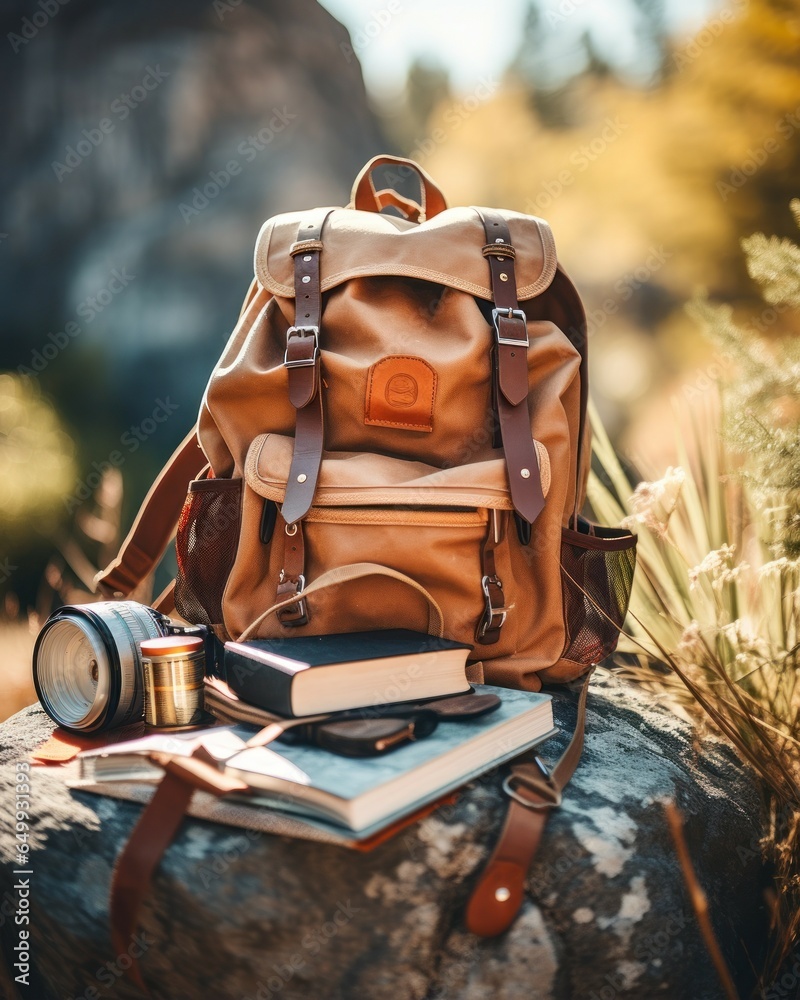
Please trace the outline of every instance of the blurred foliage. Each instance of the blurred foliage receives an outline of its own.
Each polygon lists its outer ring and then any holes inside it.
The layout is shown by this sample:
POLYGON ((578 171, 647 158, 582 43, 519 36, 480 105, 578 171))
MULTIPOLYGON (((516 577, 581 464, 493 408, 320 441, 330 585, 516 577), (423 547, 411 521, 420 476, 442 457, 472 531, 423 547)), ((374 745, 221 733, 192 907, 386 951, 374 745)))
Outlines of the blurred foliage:
POLYGON ((53 530, 65 517, 63 498, 73 484, 75 468, 73 443, 64 429, 52 403, 43 396, 34 380, 3 372, 0 376, 0 537, 5 555, 23 550, 33 534, 53 530))
MULTIPOLYGON (((737 452, 749 457, 745 480, 755 508, 762 512, 760 523, 762 540, 776 558, 800 558, 800 340, 795 336, 780 336, 781 322, 768 343, 735 322, 730 308, 724 305, 713 306, 704 299, 698 299, 690 312, 704 324, 707 334, 719 351, 731 358, 737 368, 737 377, 728 390, 725 421, 727 435, 737 452)), ((773 306, 776 318, 800 307, 800 247, 788 240, 757 234, 743 241, 749 273, 761 286, 765 300, 773 306)), ((800 225, 800 200, 791 204, 800 225)))
MULTIPOLYGON (((666 397, 683 391, 687 372, 709 362, 711 351, 684 312, 684 304, 703 286, 712 299, 727 300, 749 317, 765 307, 748 278, 739 250, 739 239, 758 229, 790 236, 785 206, 797 192, 800 155, 800 0, 723 0, 693 37, 673 37, 667 33, 664 3, 640 1, 636 31, 641 57, 637 72, 614 64, 589 33, 579 34, 574 7, 543 2, 532 5, 516 59, 495 93, 445 96, 434 105, 425 130, 402 148, 420 159, 454 204, 496 204, 545 217, 552 226, 561 259, 586 300, 593 343, 592 378, 599 405, 615 439, 628 424, 630 448, 641 438, 667 449, 662 411, 666 397)), ((385 124, 401 142, 406 134, 396 112, 385 124)), ((423 76, 415 76, 414 107, 424 106, 418 92, 423 76)), ((788 319, 789 331, 800 333, 795 317, 788 319)))
MULTIPOLYGON (((636 486, 624 472, 596 415, 594 451, 603 477, 591 475, 588 492, 594 510, 605 524, 627 523, 638 531, 638 565, 630 606, 630 619, 619 649, 637 656, 640 666, 629 673, 675 707, 697 712, 698 706, 763 778, 770 827, 763 846, 775 879, 775 888, 767 895, 774 947, 763 973, 765 984, 775 978, 800 934, 800 546, 800 342, 785 333, 785 320, 800 308, 800 249, 793 242, 757 235, 742 241, 750 274, 758 280, 765 301, 782 308, 781 320, 768 341, 753 328, 734 323, 730 308, 698 299, 690 310, 717 349, 732 359, 722 384, 721 407, 711 393, 675 416, 677 467, 661 471, 642 459, 642 468, 652 480, 636 486)), ((791 206, 800 223, 800 201, 791 206)))

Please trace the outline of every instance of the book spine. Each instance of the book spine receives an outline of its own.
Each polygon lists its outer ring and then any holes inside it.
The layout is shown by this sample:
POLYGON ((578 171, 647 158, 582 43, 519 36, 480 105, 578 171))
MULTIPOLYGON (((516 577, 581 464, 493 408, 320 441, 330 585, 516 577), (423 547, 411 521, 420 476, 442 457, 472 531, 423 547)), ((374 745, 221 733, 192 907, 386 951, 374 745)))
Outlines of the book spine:
POLYGON ((225 649, 225 668, 227 683, 240 699, 249 703, 281 716, 294 717, 292 702, 292 688, 293 676, 280 671, 233 650, 225 649))

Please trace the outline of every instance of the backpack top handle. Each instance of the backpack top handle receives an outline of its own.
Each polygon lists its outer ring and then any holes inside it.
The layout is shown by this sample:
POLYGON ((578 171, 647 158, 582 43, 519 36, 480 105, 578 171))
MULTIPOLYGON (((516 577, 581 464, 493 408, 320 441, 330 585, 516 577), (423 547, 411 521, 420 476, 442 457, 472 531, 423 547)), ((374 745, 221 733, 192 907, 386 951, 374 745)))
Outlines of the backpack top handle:
POLYGON ((356 178, 352 188, 350 207, 363 211, 379 212, 388 205, 395 207, 409 220, 415 222, 423 222, 447 209, 447 202, 441 190, 423 168, 412 160, 386 154, 382 154, 372 158, 362 169, 356 178), (416 202, 399 194, 393 187, 377 190, 372 175, 374 168, 389 164, 396 168, 395 176, 390 177, 390 183, 401 180, 413 173, 419 182, 420 190, 420 201, 416 202))

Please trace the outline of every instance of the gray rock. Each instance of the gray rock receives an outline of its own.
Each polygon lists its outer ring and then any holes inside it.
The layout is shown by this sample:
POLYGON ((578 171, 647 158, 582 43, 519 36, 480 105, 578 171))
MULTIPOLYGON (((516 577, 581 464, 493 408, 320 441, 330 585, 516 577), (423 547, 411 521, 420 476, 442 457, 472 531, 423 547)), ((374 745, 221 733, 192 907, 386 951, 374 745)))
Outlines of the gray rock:
MULTIPOLYGON (((725 744, 710 738, 700 743, 691 728, 607 672, 594 679, 584 757, 560 810, 551 817, 518 921, 503 937, 481 941, 463 930, 462 913, 472 884, 502 820, 504 805, 497 773, 471 785, 458 799, 369 853, 234 829, 200 821, 187 821, 159 868, 140 926, 146 950, 140 965, 155 998, 190 1000, 195 997, 351 1000, 513 1000, 638 1000, 655 997, 716 1000, 721 994, 690 908, 659 802, 675 798, 686 815, 686 834, 700 881, 707 892, 717 936, 743 996, 752 985, 751 962, 757 969, 767 933, 760 903, 761 870, 751 845, 760 832, 758 785, 725 744)), ((140 812, 134 804, 66 790, 56 774, 34 774, 31 923, 34 976, 29 993, 38 1000, 141 996, 120 973, 128 958, 111 955, 106 898, 114 860, 140 812)), ((48 735, 51 723, 33 706, 0 726, 3 824, 0 828, 0 857, 9 861, 13 839, 11 797, 12 765, 48 735)), ((567 732, 574 716, 575 693, 558 691, 556 717, 567 732)), ((0 918, 4 957, 10 968, 15 930, 5 907, 0 918)), ((0 874, 0 899, 14 903, 10 866, 0 874)), ((563 734, 545 746, 550 759, 565 741, 563 734)))

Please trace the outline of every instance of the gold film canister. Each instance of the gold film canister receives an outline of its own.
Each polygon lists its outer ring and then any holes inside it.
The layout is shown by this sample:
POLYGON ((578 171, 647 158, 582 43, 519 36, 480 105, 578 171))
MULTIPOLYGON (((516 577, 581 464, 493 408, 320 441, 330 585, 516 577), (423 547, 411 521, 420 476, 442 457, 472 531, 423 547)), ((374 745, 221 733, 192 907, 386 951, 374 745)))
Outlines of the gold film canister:
POLYGON ((144 707, 145 721, 148 726, 173 729, 186 728, 207 724, 203 700, 203 679, 205 671, 204 640, 195 636, 168 636, 141 641, 142 664, 144 687, 144 707))

